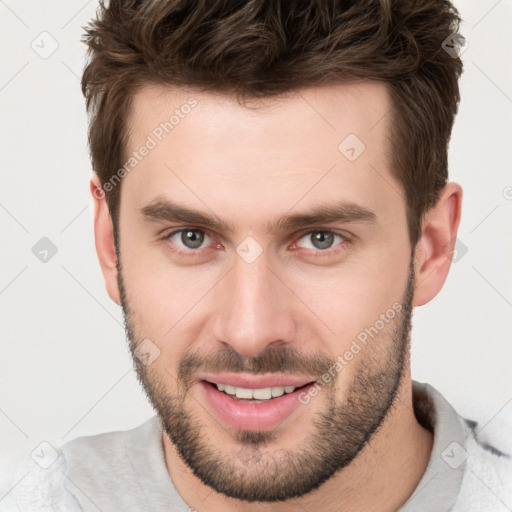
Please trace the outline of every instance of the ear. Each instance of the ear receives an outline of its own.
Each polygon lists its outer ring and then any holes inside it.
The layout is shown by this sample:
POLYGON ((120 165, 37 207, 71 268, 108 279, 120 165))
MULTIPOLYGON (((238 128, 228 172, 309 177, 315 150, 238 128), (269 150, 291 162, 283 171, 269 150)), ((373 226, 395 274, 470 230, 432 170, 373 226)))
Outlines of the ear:
POLYGON ((116 265, 117 261, 113 231, 113 226, 112 219, 109 212, 105 194, 98 177, 95 173, 90 183, 90 190, 93 198, 94 206, 94 222, 95 244, 101 268, 105 281, 107 291, 111 299, 118 304, 121 304, 117 278, 118 274, 116 265))
POLYGON ((442 288, 447 277, 450 268, 455 246, 457 233, 460 221, 462 198, 462 189, 458 184, 451 182, 444 187, 436 204, 426 214, 422 224, 422 235, 416 247, 415 260, 416 276, 416 285, 414 295, 413 306, 420 306, 432 300, 442 288))

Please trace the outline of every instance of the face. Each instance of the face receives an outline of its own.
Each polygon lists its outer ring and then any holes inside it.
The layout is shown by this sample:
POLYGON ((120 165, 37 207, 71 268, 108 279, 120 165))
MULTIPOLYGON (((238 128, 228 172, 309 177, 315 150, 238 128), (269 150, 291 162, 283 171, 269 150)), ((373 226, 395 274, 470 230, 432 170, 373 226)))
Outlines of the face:
POLYGON ((127 154, 139 151, 136 166, 123 178, 119 219, 119 284, 127 330, 139 377, 171 442, 196 476, 219 493, 247 501, 274 501, 299 496, 311 491, 354 460, 364 448, 393 405, 407 362, 414 277, 402 187, 390 173, 388 95, 384 85, 368 82, 310 89, 274 99, 254 100, 242 106, 233 97, 156 87, 143 89, 133 98, 127 154), (162 125, 176 112, 172 125, 162 125))

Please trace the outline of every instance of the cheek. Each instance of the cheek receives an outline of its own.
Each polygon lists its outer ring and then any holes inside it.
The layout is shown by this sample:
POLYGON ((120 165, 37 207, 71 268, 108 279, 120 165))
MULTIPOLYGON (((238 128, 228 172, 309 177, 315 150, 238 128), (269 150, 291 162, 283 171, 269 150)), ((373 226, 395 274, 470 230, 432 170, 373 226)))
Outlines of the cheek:
POLYGON ((131 324, 137 336, 137 342, 145 338, 152 340, 164 354, 176 354, 185 351, 189 344, 188 340, 198 336, 200 326, 192 321, 208 300, 208 290, 212 289, 216 281, 214 271, 196 267, 180 268, 153 256, 155 251, 145 251, 132 252, 128 250, 123 253, 123 280, 130 309, 132 313, 131 324))
POLYGON ((303 302, 315 316, 308 315, 312 322, 325 324, 330 332, 326 336, 332 340, 331 352, 338 354, 344 351, 358 334, 376 323, 385 314, 386 319, 393 318, 396 312, 397 305, 401 305, 406 287, 409 270, 409 259, 406 251, 394 252, 390 249, 382 251, 349 261, 335 268, 316 268, 288 274, 287 281, 292 289, 300 291, 298 294, 303 302))

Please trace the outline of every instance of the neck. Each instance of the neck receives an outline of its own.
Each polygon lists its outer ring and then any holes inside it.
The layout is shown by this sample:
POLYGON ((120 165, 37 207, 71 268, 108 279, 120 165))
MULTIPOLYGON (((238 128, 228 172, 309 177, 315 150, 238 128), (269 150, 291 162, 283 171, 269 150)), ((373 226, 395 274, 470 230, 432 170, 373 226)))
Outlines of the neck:
POLYGON ((432 450, 433 438, 432 433, 423 428, 416 420, 412 404, 412 384, 409 373, 403 377, 396 400, 383 423, 367 445, 350 465, 339 471, 318 489, 302 497, 285 502, 269 503, 248 503, 226 497, 214 491, 200 481, 183 461, 165 433, 163 433, 163 443, 167 468, 176 488, 188 506, 200 512, 227 512, 243 510, 249 512, 263 511, 268 512, 290 512, 301 508, 308 510, 339 511, 341 503, 345 512, 360 510, 385 512, 398 510, 414 491, 425 471, 432 450))

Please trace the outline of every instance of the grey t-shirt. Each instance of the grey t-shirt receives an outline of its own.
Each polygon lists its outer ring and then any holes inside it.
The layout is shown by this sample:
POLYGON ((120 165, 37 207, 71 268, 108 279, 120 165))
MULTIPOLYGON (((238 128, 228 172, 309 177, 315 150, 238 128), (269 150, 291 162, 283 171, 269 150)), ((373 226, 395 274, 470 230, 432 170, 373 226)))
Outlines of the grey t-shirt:
MULTIPOLYGON (((156 416, 136 428, 128 431, 114 432, 76 439, 63 446, 55 463, 46 470, 34 467, 0 503, 0 511, 82 511, 87 512, 150 511, 189 512, 189 508, 174 486, 166 467, 162 443, 162 431, 156 416)), ((475 434, 476 423, 461 418, 439 392, 429 385, 413 382, 414 410, 419 422, 434 433, 434 444, 427 468, 415 491, 401 508, 399 512, 419 512, 464 511, 495 512, 512 510, 512 473, 510 457, 493 447, 479 442, 475 434)))

